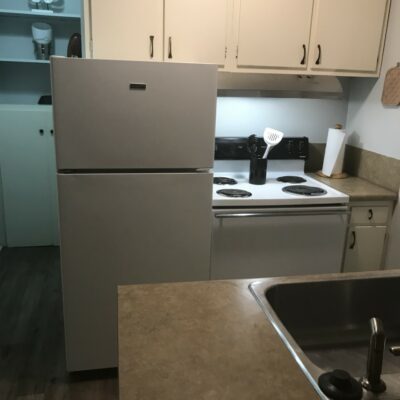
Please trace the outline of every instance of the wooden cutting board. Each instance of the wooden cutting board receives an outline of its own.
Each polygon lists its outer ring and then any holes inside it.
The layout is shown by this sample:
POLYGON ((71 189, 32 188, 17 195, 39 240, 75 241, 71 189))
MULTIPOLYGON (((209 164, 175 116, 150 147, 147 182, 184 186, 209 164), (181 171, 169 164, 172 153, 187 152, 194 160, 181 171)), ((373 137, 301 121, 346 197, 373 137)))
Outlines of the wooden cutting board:
POLYGON ((400 63, 398 63, 396 67, 389 69, 386 75, 385 79, 383 92, 382 97, 382 104, 389 106, 400 106, 400 63))

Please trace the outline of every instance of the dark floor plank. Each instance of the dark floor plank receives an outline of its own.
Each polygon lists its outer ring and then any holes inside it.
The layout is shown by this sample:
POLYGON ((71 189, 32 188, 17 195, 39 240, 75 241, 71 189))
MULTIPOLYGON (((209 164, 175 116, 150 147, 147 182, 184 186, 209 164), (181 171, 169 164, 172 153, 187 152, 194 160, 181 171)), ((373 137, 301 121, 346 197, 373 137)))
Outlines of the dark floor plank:
POLYGON ((92 371, 80 373, 68 374, 65 369, 65 357, 59 251, 58 247, 38 247, 34 248, 6 248, 0 251, 0 400, 118 400, 117 370, 92 371))

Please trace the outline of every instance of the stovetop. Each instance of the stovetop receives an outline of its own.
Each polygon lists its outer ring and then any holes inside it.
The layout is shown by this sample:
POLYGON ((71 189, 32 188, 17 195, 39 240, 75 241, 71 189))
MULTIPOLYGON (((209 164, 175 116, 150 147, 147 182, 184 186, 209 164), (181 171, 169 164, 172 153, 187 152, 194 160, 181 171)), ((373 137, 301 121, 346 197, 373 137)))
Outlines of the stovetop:
POLYGON ((248 182, 248 173, 238 172, 214 172, 214 182, 217 177, 229 178, 237 182, 233 185, 223 184, 213 184, 213 207, 250 207, 273 206, 292 206, 345 204, 349 202, 348 196, 314 179, 300 171, 294 171, 291 173, 276 171, 272 171, 267 173, 267 182, 263 185, 253 185, 248 182), (247 193, 245 197, 229 197, 226 195, 233 189, 236 196, 242 191, 252 193, 250 197, 247 193), (291 176, 297 177, 291 184, 290 179, 283 179, 284 183, 277 180, 284 175, 286 177, 291 176), (291 193, 292 187, 301 186, 302 188, 293 190, 304 194, 291 193), (315 188, 312 190, 304 189, 304 186, 315 188))

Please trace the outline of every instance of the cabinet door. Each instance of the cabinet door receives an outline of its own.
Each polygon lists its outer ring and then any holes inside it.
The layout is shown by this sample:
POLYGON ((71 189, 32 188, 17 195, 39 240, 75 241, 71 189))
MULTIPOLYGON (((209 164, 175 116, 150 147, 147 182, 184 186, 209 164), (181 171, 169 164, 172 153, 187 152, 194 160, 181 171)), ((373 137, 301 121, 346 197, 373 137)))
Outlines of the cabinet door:
POLYGON ((380 270, 382 265, 384 247, 387 227, 383 226, 357 226, 350 229, 349 234, 345 258, 344 268, 344 272, 354 272, 376 270, 380 270))
POLYGON ((228 0, 165 0, 165 42, 164 46, 165 52, 164 60, 175 62, 211 63, 221 66, 225 65, 225 56, 228 10, 228 0))
POLYGON ((240 6, 240 20, 238 46, 238 67, 260 67, 305 69, 307 65, 307 60, 313 4, 313 0, 242 0, 240 6))
POLYGON ((108 59, 136 60, 143 61, 162 61, 163 31, 163 0, 125 0, 103 1, 95 0, 91 2, 91 26, 93 45, 93 58, 108 59))
POLYGON ((54 220, 52 210, 54 199, 54 194, 51 189, 50 180, 48 142, 50 133, 47 128, 51 117, 51 111, 16 111, 9 110, 0 112, 0 118, 2 122, 0 129, 0 159, 3 189, 4 212, 6 226, 7 246, 13 247, 18 246, 36 246, 56 244, 54 238, 54 220))
POLYGON ((378 65, 378 61, 382 39, 384 35, 384 24, 388 0, 316 0, 315 11, 313 22, 312 49, 313 55, 311 67, 315 70, 332 70, 345 71, 376 72, 378 65))

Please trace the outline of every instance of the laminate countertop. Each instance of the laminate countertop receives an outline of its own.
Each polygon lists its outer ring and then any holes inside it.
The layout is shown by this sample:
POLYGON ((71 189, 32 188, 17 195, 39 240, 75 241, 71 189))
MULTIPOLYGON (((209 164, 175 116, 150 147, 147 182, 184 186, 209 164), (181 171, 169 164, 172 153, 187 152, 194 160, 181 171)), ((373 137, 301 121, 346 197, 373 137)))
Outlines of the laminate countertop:
POLYGON ((255 280, 237 280, 145 285, 120 286, 118 291, 119 301, 119 366, 120 400, 315 400, 319 398, 253 297, 248 288, 249 283, 255 280))
MULTIPOLYGON (((319 396, 305 376, 248 289, 248 285, 257 279, 247 280, 236 280, 118 286, 119 374, 119 400, 319 400, 319 396)), ((395 269, 384 271, 264 279, 269 284, 307 282, 331 279, 335 280, 367 278, 400 277, 400 271, 395 269)))
POLYGON ((349 195, 351 202, 362 201, 397 201, 398 194, 361 178, 350 176, 344 179, 335 179, 325 178, 315 174, 309 174, 314 178, 327 185, 348 195, 349 195))

